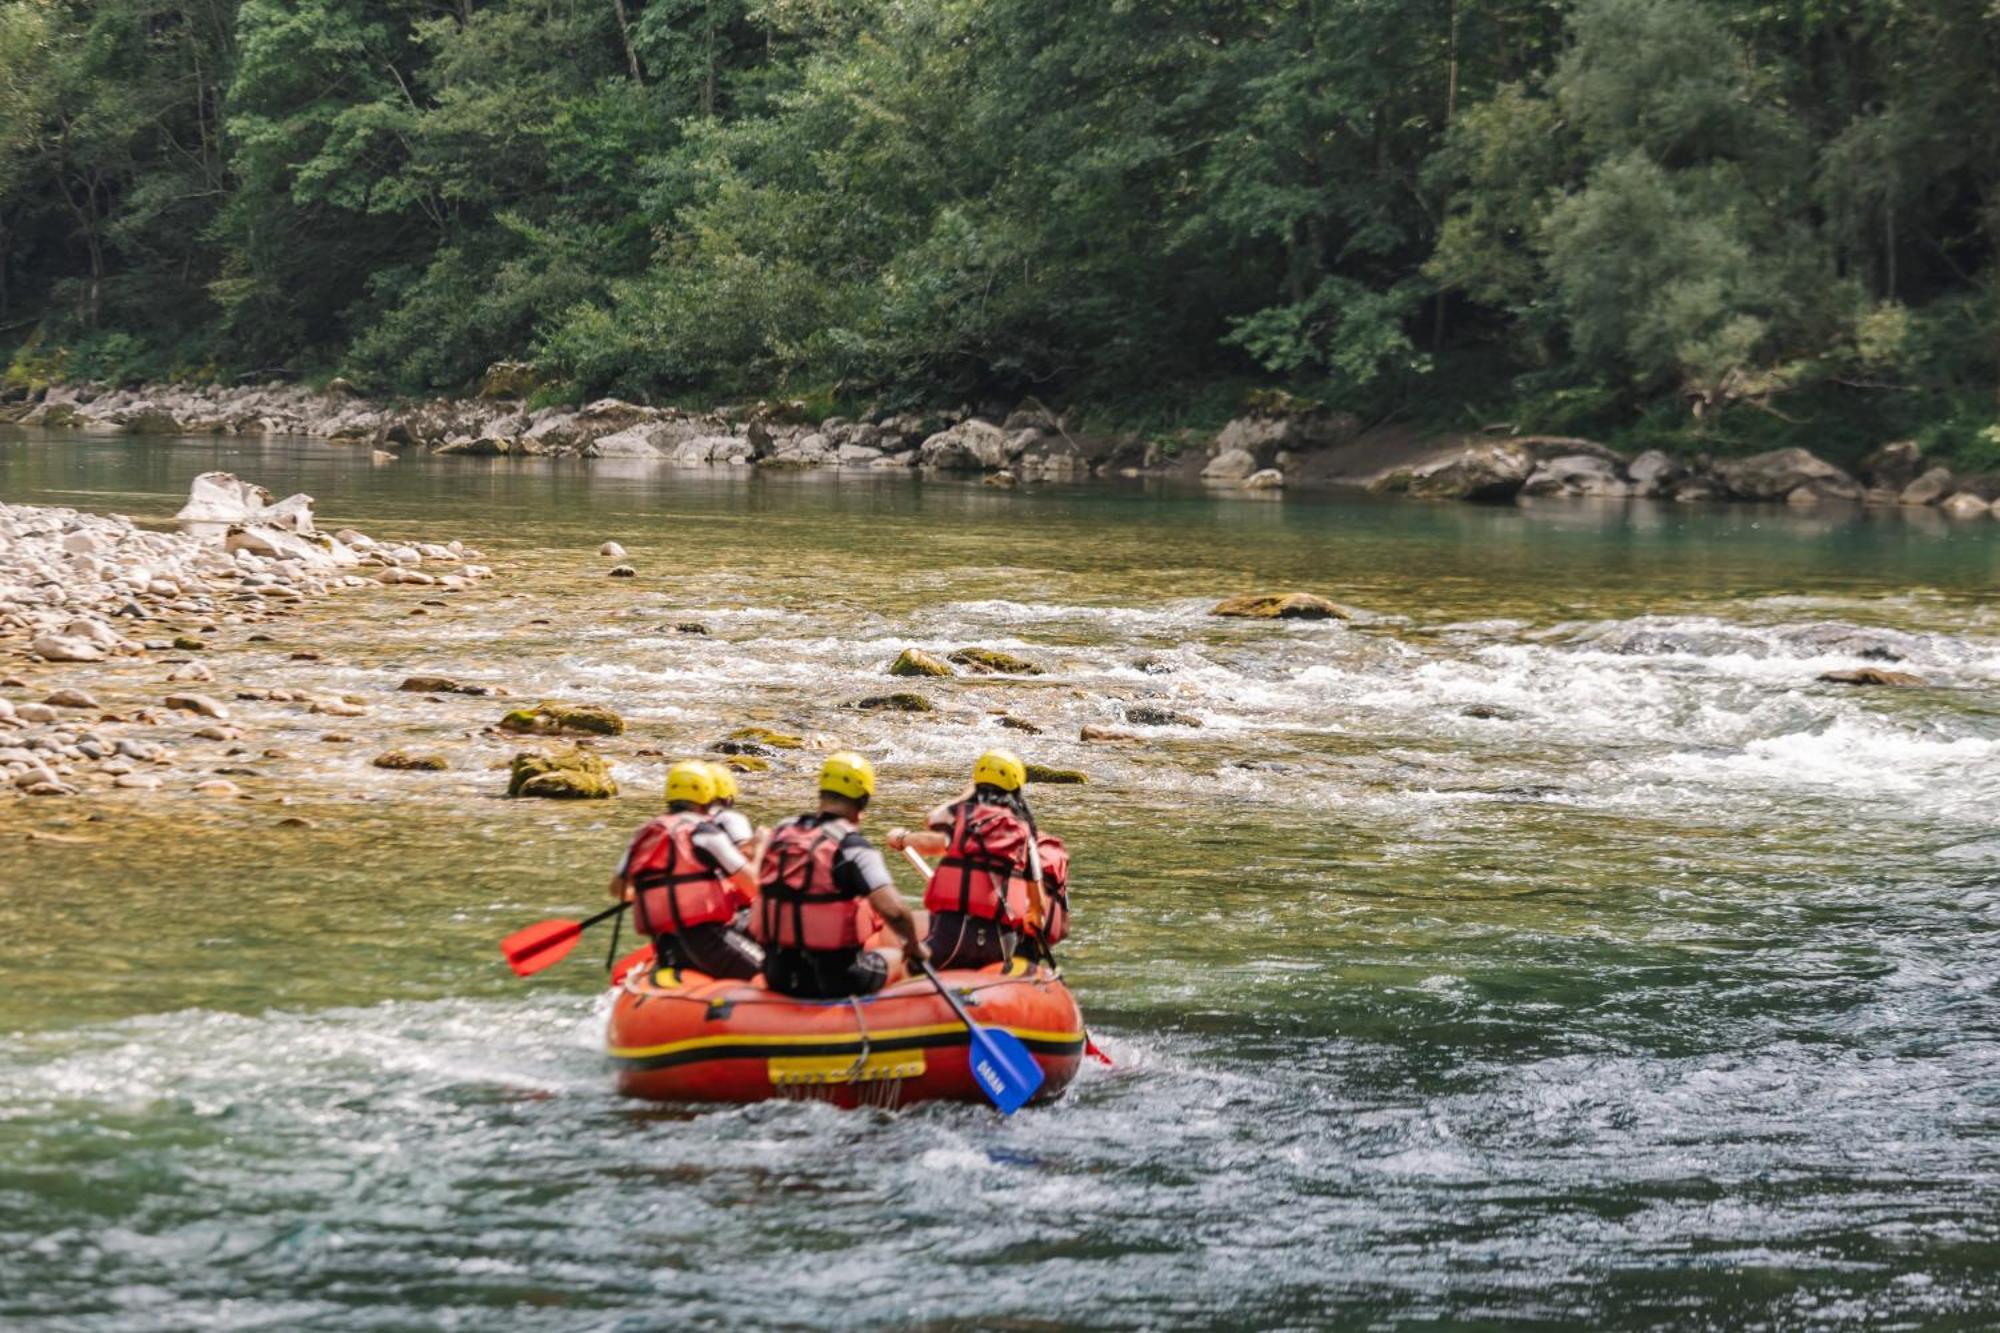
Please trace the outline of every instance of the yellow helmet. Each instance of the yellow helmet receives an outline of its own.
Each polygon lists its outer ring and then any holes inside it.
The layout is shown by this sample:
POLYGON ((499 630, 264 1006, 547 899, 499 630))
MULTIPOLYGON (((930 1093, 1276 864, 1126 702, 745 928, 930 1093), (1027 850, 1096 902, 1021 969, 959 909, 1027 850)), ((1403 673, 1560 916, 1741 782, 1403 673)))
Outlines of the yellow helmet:
POLYGON ((1022 760, 1013 752, 996 748, 980 756, 974 766, 973 779, 976 784, 993 786, 1008 792, 1020 790, 1026 780, 1026 769, 1022 760))
POLYGON ((715 799, 734 801, 740 794, 740 786, 733 771, 725 764, 709 761, 705 765, 713 777, 715 786, 715 799))
POLYGON ((709 765, 703 761, 687 760, 675 764, 667 771, 665 789, 666 798, 669 803, 685 802, 704 807, 716 799, 717 783, 709 765))
POLYGON ((875 793, 876 780, 873 765, 866 757, 852 751, 842 751, 830 755, 822 766, 819 778, 819 789, 857 800, 869 799, 875 793))

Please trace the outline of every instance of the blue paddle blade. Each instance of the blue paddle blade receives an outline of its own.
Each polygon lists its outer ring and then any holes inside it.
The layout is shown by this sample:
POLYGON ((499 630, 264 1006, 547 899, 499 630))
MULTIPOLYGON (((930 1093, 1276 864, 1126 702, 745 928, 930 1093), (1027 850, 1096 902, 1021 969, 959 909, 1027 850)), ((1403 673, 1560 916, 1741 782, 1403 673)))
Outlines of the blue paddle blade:
POLYGON ((1032 1098, 1044 1081, 1043 1072, 1023 1043, 1011 1033, 1004 1030, 985 1028, 969 1024, 970 1040, 969 1060, 975 1080, 1003 1115, 1011 1115, 1032 1098))

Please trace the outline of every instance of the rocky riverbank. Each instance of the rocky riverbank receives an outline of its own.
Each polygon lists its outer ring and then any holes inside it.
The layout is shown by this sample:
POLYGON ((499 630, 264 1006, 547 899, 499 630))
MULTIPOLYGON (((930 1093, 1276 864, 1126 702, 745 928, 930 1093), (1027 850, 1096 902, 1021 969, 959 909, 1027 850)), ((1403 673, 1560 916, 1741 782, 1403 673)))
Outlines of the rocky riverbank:
MULTIPOLYGON (((456 541, 379 540, 350 529, 320 534, 313 525, 311 496, 296 495, 274 504, 263 489, 217 472, 196 479, 178 531, 148 531, 124 516, 0 503, 0 687, 21 697, 0 696, 0 784, 30 796, 63 796, 103 787, 154 789, 173 784, 206 796, 236 796, 227 761, 253 753, 205 658, 213 646, 272 639, 259 628, 292 617, 314 599, 399 585, 451 595, 492 576, 476 551, 456 541)), ((332 693, 304 691, 283 701, 328 718, 360 716, 362 702, 332 693)))
POLYGON ((1682 457, 1655 450, 1630 456, 1585 438, 1423 434, 1399 429, 1366 430, 1352 417, 1282 401, 1227 424, 1214 438, 1155 440, 1082 431, 1065 416, 1039 405, 810 420, 800 404, 762 404, 697 413, 605 399, 582 406, 531 407, 503 366, 478 398, 391 402, 360 397, 340 380, 321 390, 292 385, 117 388, 55 385, 31 400, 0 406, 0 421, 102 434, 304 436, 369 448, 381 463, 408 449, 484 457, 581 457, 686 466, 913 470, 978 475, 994 486, 1101 478, 1175 478, 1244 493, 1346 487, 1432 499, 1500 503, 1556 497, 1603 500, 1742 501, 1805 506, 1859 504, 1935 507, 1952 518, 1992 515, 2000 477, 1961 476, 1924 458, 1914 441, 1887 442, 1850 471, 1797 447, 1737 458, 1682 457))

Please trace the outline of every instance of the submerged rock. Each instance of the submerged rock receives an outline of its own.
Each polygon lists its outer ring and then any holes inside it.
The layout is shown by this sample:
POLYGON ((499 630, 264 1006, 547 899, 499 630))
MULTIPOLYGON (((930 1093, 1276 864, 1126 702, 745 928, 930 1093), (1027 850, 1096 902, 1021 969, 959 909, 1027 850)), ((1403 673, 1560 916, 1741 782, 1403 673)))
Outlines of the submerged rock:
POLYGON ((1150 726, 1177 726, 1198 729, 1204 725, 1199 718, 1167 707, 1149 704, 1133 704, 1125 707, 1124 716, 1126 721, 1135 725, 1150 726))
POLYGON ((975 647, 963 647, 948 654, 949 661, 979 673, 1013 675, 1043 675, 1043 668, 1031 660, 998 650, 975 647))
POLYGON ((899 692, 883 695, 866 697, 856 701, 852 706, 861 711, 890 711, 910 713, 929 713, 935 711, 935 705, 925 696, 909 692, 899 692))
POLYGON ((1923 678, 1911 673, 1875 668, 1859 668, 1824 672, 1817 678, 1819 682, 1860 686, 1893 687, 1925 687, 1929 683, 1923 678))
POLYGON ((758 726, 748 726, 731 731, 726 739, 737 742, 759 745, 775 750, 796 750, 806 747, 802 737, 758 726))
POLYGON ((1085 725, 1080 729, 1079 740, 1088 743, 1142 743, 1145 737, 1130 731, 1097 725, 1085 725))
POLYGON ((1222 617, 1272 619, 1347 619, 1347 613, 1330 601, 1312 594, 1295 592, 1286 594, 1266 594, 1246 595, 1228 598, 1212 607, 1209 614, 1222 617))
POLYGON ((627 552, 617 541, 606 541, 599 547, 598 554, 603 557, 617 559, 625 558, 627 552))
POLYGON ((554 752, 521 752, 516 754, 510 766, 508 797, 558 799, 607 799, 616 795, 618 788, 605 762, 599 757, 577 746, 554 752))
POLYGON ((622 735, 626 729, 625 721, 611 709, 592 705, 572 705, 544 702, 529 709, 517 709, 506 714, 498 724, 501 730, 518 734, 547 734, 565 731, 605 735, 622 735))
POLYGON ((451 766, 444 756, 432 753, 413 754, 398 750, 392 750, 376 756, 371 762, 374 767, 394 771, 446 771, 451 766))
POLYGON ((902 651, 887 670, 890 675, 898 677, 950 677, 955 675, 953 668, 944 660, 920 649, 909 648, 902 651))
POLYGON ((1055 768, 1033 763, 1025 763, 1026 779, 1029 783, 1052 785, 1083 785, 1089 781, 1088 776, 1081 771, 1055 768))
POLYGON ((634 578, 638 573, 633 566, 620 564, 608 571, 608 577, 615 578, 634 578))
POLYGON ((995 718, 996 724, 1002 728, 1019 731, 1031 735, 1037 735, 1042 734, 1043 729, 1030 721, 1010 715, 1002 715, 995 718))
POLYGON ((212 698, 197 694, 169 694, 163 701, 168 708, 189 712, 219 720, 228 720, 227 708, 212 698))
POLYGON ((397 688, 402 692, 425 693, 447 693, 474 696, 505 696, 509 693, 504 688, 475 683, 460 682, 447 677, 418 675, 406 678, 397 688))

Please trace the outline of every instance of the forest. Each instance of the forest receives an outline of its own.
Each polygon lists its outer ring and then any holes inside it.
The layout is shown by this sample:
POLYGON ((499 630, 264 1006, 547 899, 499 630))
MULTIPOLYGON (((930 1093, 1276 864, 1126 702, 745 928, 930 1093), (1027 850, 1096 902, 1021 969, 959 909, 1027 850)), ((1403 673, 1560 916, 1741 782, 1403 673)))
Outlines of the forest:
POLYGON ((1988 0, 1090 0, 0 0, 0 353, 12 393, 49 381, 345 377, 379 393, 472 392, 495 362, 528 362, 546 402, 612 393, 663 404, 785 395, 840 408, 1039 398, 1108 425, 1160 430, 1224 419, 1255 392, 1277 390, 1382 423, 1566 433, 1724 453, 1800 442, 1839 457, 1906 435, 1966 466, 2000 466, 2000 136, 2000 22, 1988 0))

